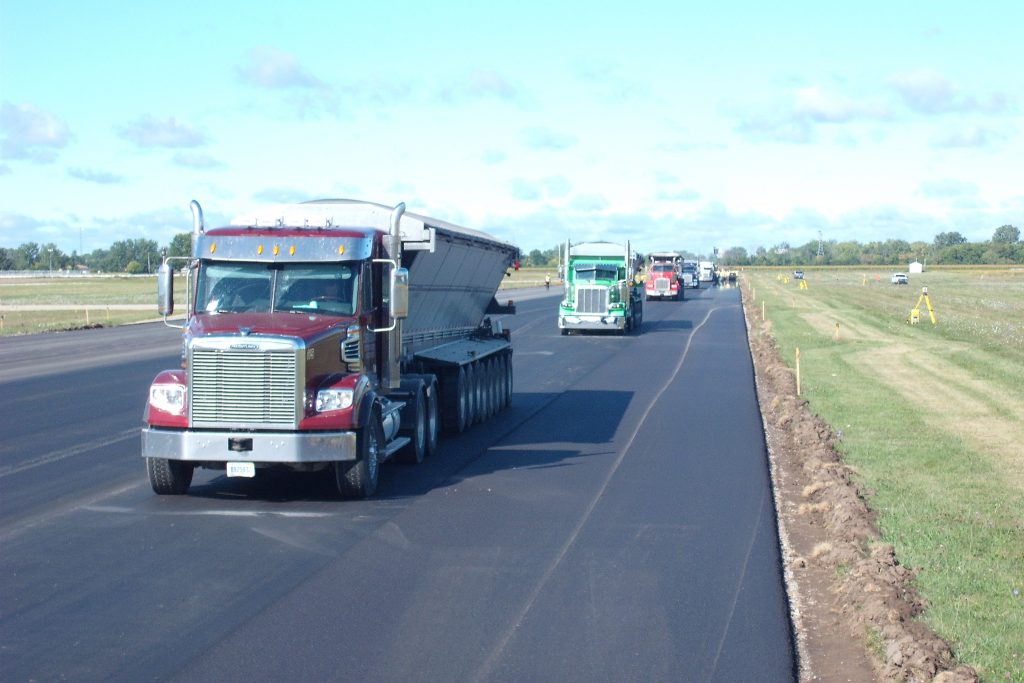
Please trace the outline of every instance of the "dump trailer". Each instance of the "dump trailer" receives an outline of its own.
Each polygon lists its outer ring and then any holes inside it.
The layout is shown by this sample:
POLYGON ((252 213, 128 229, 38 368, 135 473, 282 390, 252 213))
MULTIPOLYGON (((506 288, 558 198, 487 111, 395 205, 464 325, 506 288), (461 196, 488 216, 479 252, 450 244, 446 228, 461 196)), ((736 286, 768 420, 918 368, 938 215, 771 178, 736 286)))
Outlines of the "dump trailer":
POLYGON ((642 328, 642 316, 643 288, 637 284, 629 241, 623 245, 607 242, 591 242, 572 245, 568 240, 564 247, 566 271, 564 281, 565 293, 559 307, 558 326, 562 335, 581 330, 611 331, 620 335, 630 331, 640 332, 642 328))
POLYGON ((376 492, 380 464, 393 456, 412 464, 437 451, 439 428, 455 434, 507 407, 512 394, 512 350, 509 333, 488 315, 514 313, 513 303, 499 304, 494 294, 519 255, 517 247, 481 232, 405 211, 404 203, 394 207, 354 200, 323 200, 268 208, 235 218, 228 226, 206 230, 200 205, 193 200, 193 256, 165 259, 158 273, 158 307, 166 322, 173 313, 174 271, 183 260, 188 292, 183 333, 182 368, 162 371, 151 384, 142 433, 142 451, 153 490, 159 494, 187 493, 196 467, 222 471, 229 477, 253 477, 264 470, 329 471, 342 497, 362 498, 376 492))

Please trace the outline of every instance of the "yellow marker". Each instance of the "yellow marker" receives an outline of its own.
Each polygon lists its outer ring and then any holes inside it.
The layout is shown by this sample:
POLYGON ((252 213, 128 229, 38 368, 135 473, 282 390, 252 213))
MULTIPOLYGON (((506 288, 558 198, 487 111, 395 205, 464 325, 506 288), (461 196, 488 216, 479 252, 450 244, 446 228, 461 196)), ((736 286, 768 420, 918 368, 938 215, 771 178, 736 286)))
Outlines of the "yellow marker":
POLYGON ((257 252, 258 255, 262 255, 263 251, 263 247, 262 245, 258 245, 257 252))
POLYGON ((295 248, 293 244, 289 249, 289 253, 290 255, 294 255, 295 253, 295 248))
POLYGON ((808 285, 805 279, 800 281, 799 289, 804 290, 805 290, 809 289, 808 285))
POLYGON ((273 255, 276 256, 278 255, 280 250, 278 245, 275 245, 273 248, 273 255))

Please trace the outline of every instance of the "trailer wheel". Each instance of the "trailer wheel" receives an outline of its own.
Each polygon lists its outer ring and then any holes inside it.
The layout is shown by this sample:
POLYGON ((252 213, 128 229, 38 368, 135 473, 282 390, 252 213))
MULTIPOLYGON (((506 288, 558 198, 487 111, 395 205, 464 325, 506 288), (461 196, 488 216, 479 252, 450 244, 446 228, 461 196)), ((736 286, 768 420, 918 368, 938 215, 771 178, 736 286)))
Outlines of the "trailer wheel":
POLYGON ((338 461, 334 463, 336 484, 340 494, 346 498, 366 498, 372 496, 376 491, 379 475, 379 455, 382 439, 379 410, 375 407, 371 412, 367 423, 362 426, 357 435, 357 459, 353 461, 338 461))
POLYGON ((502 354, 497 357, 495 361, 495 368, 497 380, 497 411, 500 411, 507 407, 507 384, 508 380, 506 364, 506 357, 502 354))
POLYGON ((469 396, 468 379, 465 367, 459 367, 446 375, 443 395, 444 401, 442 413, 443 428, 447 433, 457 434, 463 432, 469 424, 469 396))
POLYGON ((439 424, 438 383, 433 376, 429 376, 430 378, 427 383, 425 396, 426 402, 426 454, 428 457, 436 454, 438 447, 439 424))
POLYGON ((490 403, 490 416, 493 416, 499 412, 501 408, 501 377, 499 359, 496 355, 488 361, 490 381, 489 380, 490 403))
POLYGON ((504 403, 506 407, 512 404, 511 403, 513 392, 513 363, 511 353, 507 353, 504 358, 504 364, 506 380, 504 384, 505 396, 504 403))
POLYGON ((479 403, 478 386, 477 375, 475 363, 470 363, 464 366, 466 377, 466 419, 465 424, 467 429, 471 426, 476 423, 479 403))
POLYGON ((483 410, 482 409, 481 422, 489 419, 495 412, 495 374, 494 370, 493 359, 488 359, 481 362, 481 367, 483 371, 482 380, 483 410))
POLYGON ((399 460, 403 463, 411 465, 421 464, 426 454, 427 428, 427 402, 424 396, 424 392, 417 390, 415 396, 413 429, 409 435, 412 440, 399 451, 399 460))
POLYGON ((182 461, 157 458, 146 458, 147 471, 152 488, 155 493, 162 495, 181 495, 186 493, 190 487, 194 471, 194 464, 182 461))

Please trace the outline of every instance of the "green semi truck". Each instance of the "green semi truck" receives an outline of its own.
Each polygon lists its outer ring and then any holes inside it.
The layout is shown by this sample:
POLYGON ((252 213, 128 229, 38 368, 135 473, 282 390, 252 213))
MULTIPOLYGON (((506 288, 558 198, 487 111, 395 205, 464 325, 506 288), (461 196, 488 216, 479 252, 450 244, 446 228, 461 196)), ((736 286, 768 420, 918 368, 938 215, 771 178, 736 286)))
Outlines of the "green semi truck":
POLYGON ((567 241, 564 246, 562 265, 564 272, 565 294, 559 307, 558 326, 562 336, 581 330, 609 331, 618 334, 634 331, 638 333, 642 330, 642 311, 643 291, 636 281, 636 262, 628 241, 624 245, 607 242, 586 242, 574 245, 567 241))

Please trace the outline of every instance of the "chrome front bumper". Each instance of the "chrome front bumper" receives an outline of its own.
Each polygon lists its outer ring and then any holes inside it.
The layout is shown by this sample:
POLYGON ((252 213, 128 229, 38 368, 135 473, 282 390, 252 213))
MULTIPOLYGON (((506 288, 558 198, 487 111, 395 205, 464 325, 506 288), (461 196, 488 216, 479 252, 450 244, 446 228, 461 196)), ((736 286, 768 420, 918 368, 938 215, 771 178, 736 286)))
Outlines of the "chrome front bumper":
POLYGON ((625 328, 625 316, 611 316, 585 315, 565 316, 560 316, 558 323, 559 329, 568 329, 605 330, 614 329, 621 330, 625 328))
POLYGON ((268 432, 189 431, 143 427, 142 432, 142 457, 202 462, 309 463, 341 461, 354 461, 357 456, 356 433, 352 431, 328 432, 296 432, 292 433, 268 432))

